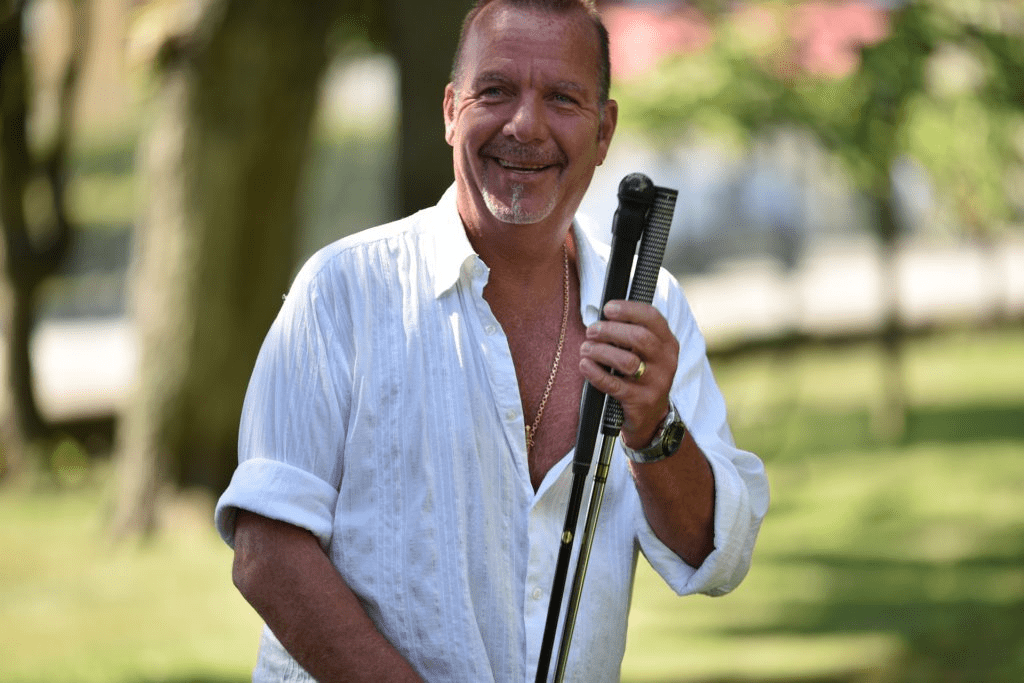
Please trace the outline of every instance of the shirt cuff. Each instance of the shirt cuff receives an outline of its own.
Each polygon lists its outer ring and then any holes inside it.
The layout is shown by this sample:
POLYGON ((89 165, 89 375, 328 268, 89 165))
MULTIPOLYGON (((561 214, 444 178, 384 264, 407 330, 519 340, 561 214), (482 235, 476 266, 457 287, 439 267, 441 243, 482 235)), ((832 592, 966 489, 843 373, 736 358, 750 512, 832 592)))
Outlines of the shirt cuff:
POLYGON ((251 458, 241 462, 236 470, 228 487, 219 499, 215 511, 215 525, 222 538, 229 546, 234 547, 235 521, 239 508, 308 530, 316 537, 323 548, 329 547, 333 531, 334 515, 338 492, 333 486, 307 471, 283 462, 261 458, 251 458))
POLYGON ((715 478, 714 550, 699 567, 693 568, 660 541, 646 522, 646 517, 642 520, 644 532, 639 535, 641 549, 654 569, 678 595, 705 594, 712 596, 724 595, 738 586, 749 570, 754 545, 763 513, 758 514, 753 505, 747 483, 728 458, 717 458, 709 454, 708 459, 715 478))
POLYGON ((641 507, 639 511, 640 520, 638 522, 641 531, 638 537, 641 551, 651 566, 678 595, 685 595, 698 592, 689 588, 696 570, 684 561, 658 538, 649 525, 641 507))

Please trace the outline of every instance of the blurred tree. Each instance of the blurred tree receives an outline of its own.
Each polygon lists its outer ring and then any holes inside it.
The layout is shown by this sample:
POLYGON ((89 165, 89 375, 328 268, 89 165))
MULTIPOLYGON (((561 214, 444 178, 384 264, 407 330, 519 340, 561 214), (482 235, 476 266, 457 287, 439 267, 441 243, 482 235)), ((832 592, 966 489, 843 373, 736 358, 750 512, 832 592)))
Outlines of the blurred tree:
POLYGON ((26 51, 25 24, 31 4, 26 0, 3 0, 0 4, 0 226, 3 236, 3 277, 0 286, 0 329, 3 333, 0 392, 0 479, 24 468, 31 446, 49 437, 53 431, 39 411, 34 393, 30 341, 35 318, 35 296, 40 283, 56 272, 68 252, 73 230, 65 208, 66 158, 73 131, 72 115, 86 35, 87 6, 83 0, 69 0, 69 53, 55 99, 54 128, 47 137, 39 131, 30 140, 31 77, 26 51))
POLYGON ((122 414, 118 432, 118 490, 113 526, 118 536, 154 529, 158 487, 166 480, 213 489, 224 486, 233 468, 238 418, 244 391, 261 339, 277 311, 293 267, 298 219, 297 198, 322 76, 329 59, 329 35, 341 7, 329 1, 227 0, 206 3, 192 30, 168 37, 156 55, 160 81, 156 104, 157 116, 140 152, 147 189, 145 210, 136 231, 132 308, 141 350, 135 388, 122 414))
POLYGON ((300 182, 310 144, 320 85, 336 42, 355 31, 393 49, 400 68, 402 104, 400 145, 403 206, 410 211, 435 202, 451 179, 451 158, 442 136, 441 102, 464 0, 423 3, 413 1, 315 0, 299 3, 274 0, 208 0, 195 22, 163 40, 156 57, 160 80, 156 118, 139 154, 148 186, 146 210, 136 240, 133 312, 140 339, 140 364, 135 391, 121 417, 118 438, 118 488, 113 524, 115 535, 142 534, 155 528, 157 491, 163 482, 222 491, 236 464, 237 429, 243 397, 260 344, 278 308, 294 268, 300 182), (431 26, 431 40, 420 37, 424 26, 431 26))
MULTIPOLYGON (((898 313, 895 248, 904 227, 892 181, 893 166, 904 154, 918 159, 950 197, 968 229, 977 233, 1006 223, 1012 208, 1002 182, 1008 168, 1021 164, 1020 140, 1024 46, 1020 36, 992 25, 983 10, 974 15, 961 4, 942 0, 917 0, 889 13, 887 34, 871 36, 871 30, 842 47, 835 60, 821 64, 816 38, 835 29, 835 21, 810 22, 811 13, 869 6, 863 3, 779 2, 752 3, 708 16, 717 38, 708 50, 673 57, 645 78, 626 85, 620 92, 624 124, 661 137, 713 134, 740 146, 778 126, 810 129, 823 146, 844 161, 850 177, 874 207, 873 227, 883 249, 886 303, 881 339, 886 359, 885 400, 875 416, 878 433, 892 439, 902 434, 905 418, 900 351, 903 330, 898 313), (978 67, 976 81, 959 88, 949 88, 950 72, 936 61, 950 50, 965 51, 978 67)), ((1020 4, 994 2, 985 6, 1020 17, 1020 4)))
POLYGON ((443 90, 448 81, 452 59, 462 18, 470 5, 470 0, 434 0, 430 2, 411 0, 386 0, 387 18, 387 45, 399 64, 401 114, 400 118, 398 183, 400 213, 406 215, 435 204, 443 192, 453 181, 451 151, 443 137, 442 100, 443 90), (429 30, 429 38, 424 35, 424 30, 429 30))

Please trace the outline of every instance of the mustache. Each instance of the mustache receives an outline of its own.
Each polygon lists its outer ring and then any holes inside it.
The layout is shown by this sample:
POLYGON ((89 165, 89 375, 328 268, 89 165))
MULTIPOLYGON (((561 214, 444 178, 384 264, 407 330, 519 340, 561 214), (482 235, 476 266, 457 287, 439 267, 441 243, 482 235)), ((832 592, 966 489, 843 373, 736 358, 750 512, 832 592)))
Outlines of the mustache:
POLYGON ((498 158, 516 164, 543 166, 562 165, 566 163, 565 155, 560 150, 545 152, 533 146, 520 144, 513 141, 503 140, 489 142, 481 150, 481 155, 498 158))

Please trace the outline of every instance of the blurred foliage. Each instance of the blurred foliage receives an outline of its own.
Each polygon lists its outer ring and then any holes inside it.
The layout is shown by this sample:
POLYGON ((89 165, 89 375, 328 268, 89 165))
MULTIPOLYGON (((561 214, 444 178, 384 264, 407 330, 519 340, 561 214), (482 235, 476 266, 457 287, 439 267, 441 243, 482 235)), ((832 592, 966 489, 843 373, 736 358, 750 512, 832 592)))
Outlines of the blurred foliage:
POLYGON ((872 196, 888 190, 890 171, 897 159, 908 155, 922 164, 970 234, 989 233, 1024 214, 1021 189, 1007 185, 1020 180, 1024 163, 1024 40, 1019 32, 1024 22, 1024 6, 1019 2, 961 3, 943 0, 917 0, 889 13, 887 35, 858 51, 856 68, 843 75, 815 72, 799 62, 800 43, 792 31, 800 2, 747 3, 732 11, 709 14, 716 38, 707 50, 671 56, 647 76, 619 85, 616 96, 622 102, 623 124, 660 141, 712 136, 741 147, 774 127, 796 127, 811 131, 825 148, 842 160, 854 185, 872 196))

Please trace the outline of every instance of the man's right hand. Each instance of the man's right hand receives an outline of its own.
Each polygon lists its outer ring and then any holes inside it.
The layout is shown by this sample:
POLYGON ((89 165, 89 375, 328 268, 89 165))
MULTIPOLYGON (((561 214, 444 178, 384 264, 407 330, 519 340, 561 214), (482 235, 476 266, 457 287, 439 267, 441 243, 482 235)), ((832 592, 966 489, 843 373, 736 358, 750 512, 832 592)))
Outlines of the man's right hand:
POLYGON ((235 552, 232 575, 236 587, 260 615, 289 653, 320 683, 371 681, 418 682, 423 681, 393 646, 381 635, 313 535, 304 529, 246 511, 239 510, 235 530, 235 552))

